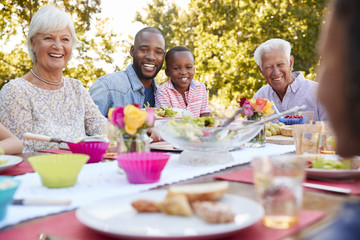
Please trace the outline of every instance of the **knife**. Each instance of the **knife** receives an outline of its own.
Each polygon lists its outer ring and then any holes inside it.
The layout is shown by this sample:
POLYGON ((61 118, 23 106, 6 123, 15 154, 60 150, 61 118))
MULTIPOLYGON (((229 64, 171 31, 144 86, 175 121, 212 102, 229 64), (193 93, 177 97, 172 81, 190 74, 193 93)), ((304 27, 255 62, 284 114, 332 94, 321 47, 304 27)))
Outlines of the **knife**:
POLYGON ((351 189, 338 187, 328 186, 319 184, 307 183, 303 183, 303 186, 310 188, 318 189, 323 190, 335 192, 342 193, 347 193, 347 194, 351 193, 351 189))
POLYGON ((41 206, 58 205, 69 205, 71 204, 71 200, 69 199, 48 198, 29 198, 25 199, 14 199, 12 203, 14 205, 34 205, 41 206))

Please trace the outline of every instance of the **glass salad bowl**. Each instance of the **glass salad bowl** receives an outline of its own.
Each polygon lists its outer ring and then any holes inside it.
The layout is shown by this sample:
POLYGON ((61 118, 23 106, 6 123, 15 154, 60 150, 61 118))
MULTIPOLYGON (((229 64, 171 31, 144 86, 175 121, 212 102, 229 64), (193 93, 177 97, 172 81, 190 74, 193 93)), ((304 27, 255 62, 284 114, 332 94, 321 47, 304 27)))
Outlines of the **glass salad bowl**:
POLYGON ((220 164, 233 161, 233 157, 229 151, 233 149, 238 148, 243 144, 249 141, 257 135, 265 124, 252 126, 253 121, 249 121, 241 119, 233 122, 226 127, 219 127, 228 119, 218 119, 206 118, 212 120, 213 122, 212 126, 202 126, 207 124, 199 124, 195 121, 208 121, 204 118, 193 119, 188 117, 184 117, 180 119, 157 120, 155 126, 163 139, 171 144, 175 147, 183 150, 179 158, 179 162, 190 165, 199 165, 199 166, 220 164))

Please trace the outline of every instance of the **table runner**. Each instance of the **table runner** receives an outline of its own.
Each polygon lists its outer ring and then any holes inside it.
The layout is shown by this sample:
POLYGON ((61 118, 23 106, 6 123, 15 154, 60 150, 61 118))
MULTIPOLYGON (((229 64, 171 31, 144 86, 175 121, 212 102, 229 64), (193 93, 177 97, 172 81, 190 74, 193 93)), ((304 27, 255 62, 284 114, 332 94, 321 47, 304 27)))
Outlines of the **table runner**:
MULTIPOLYGON (((351 189, 351 192, 348 194, 360 194, 360 180, 356 180, 351 182, 331 181, 320 180, 310 179, 306 179, 305 182, 307 183, 311 183, 324 185, 329 186, 345 188, 351 189)), ((215 176, 215 178, 224 180, 242 182, 249 183, 253 183, 253 178, 252 169, 250 168, 246 168, 248 169, 241 170, 226 174, 222 175, 215 176)), ((319 191, 324 191, 326 190, 322 190, 304 187, 308 190, 319 191)))
POLYGON ((14 177, 22 182, 14 196, 18 199, 40 197, 62 198, 67 197, 73 202, 70 206, 48 206, 44 207, 32 206, 17 206, 13 205, 9 206, 7 215, 4 220, 0 222, 0 229, 4 227, 18 223, 30 219, 73 209, 103 198, 119 195, 137 193, 161 186, 187 180, 192 178, 222 170, 229 167, 250 162, 255 156, 281 154, 294 151, 295 147, 290 145, 281 145, 268 144, 263 148, 243 148, 242 150, 231 152, 234 161, 216 165, 203 167, 184 165, 176 161, 180 154, 172 154, 168 162, 163 171, 159 182, 150 184, 131 184, 127 182, 126 176, 118 173, 117 161, 106 162, 102 162, 84 165, 79 174, 77 183, 74 187, 55 189, 50 189, 42 186, 39 175, 36 172, 14 177))
MULTIPOLYGON (((23 239, 25 235, 27 240, 37 240, 40 233, 45 233, 56 236, 61 237, 75 239, 100 240, 113 239, 99 233, 87 227, 78 221, 75 215, 75 212, 66 212, 34 222, 22 225, 6 231, 0 232, 0 239, 23 239)), ((283 239, 294 234, 300 230, 322 218, 324 214, 318 211, 303 211, 300 213, 299 224, 289 229, 283 230, 267 228, 260 221, 249 227, 236 232, 230 236, 221 239, 223 240, 240 240, 244 239, 249 240, 276 240, 283 239)))

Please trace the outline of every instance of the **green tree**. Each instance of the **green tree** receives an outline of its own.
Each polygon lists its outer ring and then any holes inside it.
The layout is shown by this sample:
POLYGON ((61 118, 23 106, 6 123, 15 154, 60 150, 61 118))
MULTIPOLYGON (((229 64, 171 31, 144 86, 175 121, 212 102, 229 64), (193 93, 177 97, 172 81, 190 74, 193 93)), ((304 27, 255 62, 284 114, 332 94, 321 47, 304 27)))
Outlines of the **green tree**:
POLYGON ((226 106, 238 96, 252 97, 257 90, 266 83, 257 68, 253 56, 253 52, 259 44, 270 38, 282 38, 288 40, 292 45, 292 53, 295 59, 294 71, 300 70, 314 80, 314 71, 318 63, 318 59, 315 48, 326 4, 326 0, 260 0, 256 1, 250 0, 191 0, 188 12, 178 11, 175 5, 169 4, 167 0, 154 0, 152 4, 148 4, 145 17, 138 14, 135 20, 147 25, 157 27, 162 31, 167 39, 167 49, 176 45, 184 45, 195 51, 196 78, 206 84, 210 91, 210 98, 226 106))
MULTIPOLYGON (((0 20, 0 42, 2 42, 4 47, 0 51, 0 87, 11 79, 22 76, 32 68, 32 63, 26 48, 26 38, 31 18, 40 7, 47 4, 55 5, 60 8, 71 14, 74 22, 77 35, 79 42, 77 46, 77 51, 73 52, 73 58, 69 63, 64 72, 65 76, 72 77, 81 80, 85 86, 89 83, 105 73, 101 66, 102 63, 107 64, 112 64, 112 55, 115 51, 119 43, 115 40, 116 34, 106 31, 105 28, 107 20, 92 19, 92 16, 100 12, 100 0, 65 0, 61 1, 23 0, 0 0, 0 6, 2 17, 0 20), (6 46, 15 41, 17 43, 13 49, 9 51, 6 46), (90 30, 94 30, 94 35, 89 34, 90 30)), ((114 70, 118 69, 118 66, 113 65, 114 70)))

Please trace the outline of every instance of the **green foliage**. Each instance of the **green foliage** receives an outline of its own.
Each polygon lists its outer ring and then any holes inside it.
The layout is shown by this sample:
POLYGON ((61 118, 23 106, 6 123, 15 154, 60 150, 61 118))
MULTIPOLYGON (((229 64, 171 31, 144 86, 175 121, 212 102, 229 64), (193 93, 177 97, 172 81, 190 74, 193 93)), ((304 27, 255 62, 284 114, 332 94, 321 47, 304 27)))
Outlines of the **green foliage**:
MULTIPOLYGON (((31 18, 40 7, 47 4, 55 5, 60 8, 71 14, 74 22, 77 35, 79 42, 76 50, 73 54, 73 58, 69 63, 64 72, 65 76, 72 77, 81 80, 85 86, 89 83, 93 82, 99 77, 106 73, 102 68, 102 64, 106 64, 111 65, 113 61, 112 56, 119 45, 116 39, 115 34, 105 30, 107 20, 92 19, 93 16, 101 11, 100 6, 100 0, 67 0, 57 1, 35 0, 31 1, 25 0, 0 0, 0 7, 2 14, 0 21, 0 41, 5 47, 0 48, 0 86, 12 79, 23 75, 31 69, 33 65, 27 52, 26 43, 26 37, 31 18), (10 51, 5 46, 17 40, 20 39, 19 43, 10 51), (90 30, 94 30, 94 35, 89 34, 90 30)), ((112 68, 118 69, 116 65, 112 68)))
POLYGON ((271 38, 282 38, 289 41, 292 45, 292 53, 295 59, 294 71, 302 71, 311 79, 315 78, 314 72, 318 63, 318 59, 315 48, 326 4, 326 0, 260 0, 256 1, 250 0, 191 0, 188 12, 181 11, 173 4, 169 4, 167 0, 155 0, 146 7, 146 16, 137 15, 135 20, 147 25, 159 28, 165 36, 167 49, 177 45, 185 45, 194 51, 196 70, 196 79, 206 84, 209 89, 211 99, 221 104, 228 105, 240 95, 250 98, 262 86, 266 83, 256 66, 253 56, 253 52, 259 44, 271 38))

